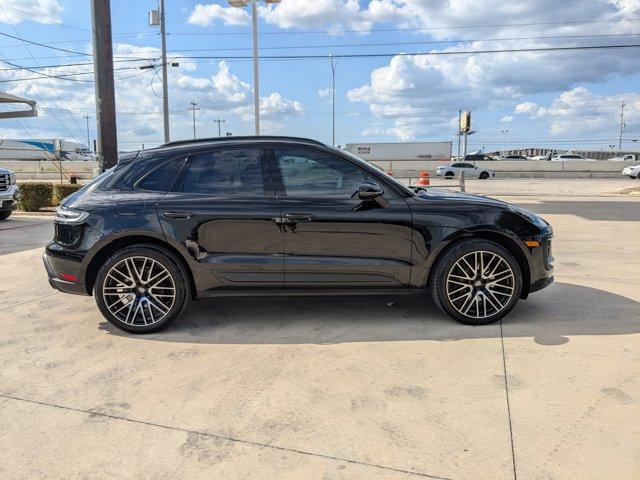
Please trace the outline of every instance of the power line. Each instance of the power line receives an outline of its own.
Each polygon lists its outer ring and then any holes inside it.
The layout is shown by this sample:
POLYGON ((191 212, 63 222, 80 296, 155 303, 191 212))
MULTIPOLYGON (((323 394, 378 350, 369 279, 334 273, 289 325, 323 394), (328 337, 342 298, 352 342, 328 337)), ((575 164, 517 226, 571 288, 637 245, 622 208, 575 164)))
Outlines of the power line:
MULTIPOLYGON (((507 53, 542 52, 588 50, 634 48, 640 47, 640 44, 622 44, 618 45, 600 45, 532 48, 502 49, 466 50, 452 51, 410 52, 337 54, 333 55, 334 58, 385 58, 399 56, 441 56, 507 53)), ((308 55, 274 55, 260 56, 260 59, 314 60, 315 59, 327 59, 330 55, 308 55)), ((184 55, 174 57, 174 59, 201 59, 224 60, 231 60, 250 59, 250 56, 213 56, 184 55)))
MULTIPOLYGON (((55 79, 59 79, 89 83, 93 83, 93 80, 85 80, 75 79, 71 77, 83 75, 93 75, 95 71, 80 72, 56 75, 47 75, 37 71, 33 72, 44 76, 14 79, 6 79, 0 80, 0 83, 8 83, 32 80, 55 79)), ((124 67, 122 68, 114 69, 114 71, 132 70, 139 70, 139 67, 124 67)), ((138 76, 138 73, 129 77, 121 77, 117 80, 138 76)), ((143 73, 154 70, 151 69, 145 69, 143 73)), ((4 60, 0 58, 0 62, 9 63, 4 60)), ((30 71, 29 69, 23 69, 30 71)))

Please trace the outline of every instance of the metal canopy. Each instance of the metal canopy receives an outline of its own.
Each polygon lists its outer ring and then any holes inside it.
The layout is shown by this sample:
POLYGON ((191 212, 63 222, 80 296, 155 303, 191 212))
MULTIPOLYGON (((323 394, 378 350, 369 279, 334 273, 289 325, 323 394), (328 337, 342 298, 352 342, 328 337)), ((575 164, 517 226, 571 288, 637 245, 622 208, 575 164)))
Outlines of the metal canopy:
POLYGON ((30 110, 1 111, 0 112, 0 119, 20 118, 29 117, 37 117, 36 102, 32 100, 25 99, 8 93, 0 92, 0 104, 25 104, 29 106, 30 110))

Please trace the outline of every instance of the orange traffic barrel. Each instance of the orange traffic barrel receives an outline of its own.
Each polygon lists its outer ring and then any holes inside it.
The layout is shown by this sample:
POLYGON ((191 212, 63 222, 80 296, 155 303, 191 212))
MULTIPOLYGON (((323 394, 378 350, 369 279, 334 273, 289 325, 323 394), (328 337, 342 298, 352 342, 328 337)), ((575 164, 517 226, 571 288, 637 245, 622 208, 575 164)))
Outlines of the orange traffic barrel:
POLYGON ((419 177, 420 177, 416 183, 416 185, 421 186, 428 186, 430 185, 429 172, 425 171, 421 171, 423 172, 420 172, 419 177))

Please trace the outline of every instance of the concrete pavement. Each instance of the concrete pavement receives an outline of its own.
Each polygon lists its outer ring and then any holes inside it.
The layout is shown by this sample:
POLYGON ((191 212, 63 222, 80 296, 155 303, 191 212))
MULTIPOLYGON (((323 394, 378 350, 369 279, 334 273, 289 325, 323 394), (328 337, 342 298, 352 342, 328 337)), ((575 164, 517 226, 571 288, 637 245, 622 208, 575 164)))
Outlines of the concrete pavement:
MULTIPOLYGON (((41 249, 26 249, 0 255, 0 284, 0 452, 0 478, 296 478, 326 479, 369 478, 526 479, 638 478, 640 474, 640 282, 637 275, 640 242, 639 199, 624 197, 504 197, 544 215, 555 227, 556 284, 520 303, 503 323, 475 328, 458 324, 441 315, 428 298, 368 298, 221 299, 196 302, 170 330, 144 337, 127 335, 104 322, 91 298, 68 296, 51 291, 40 260, 41 249)), ((16 243, 12 235, 24 229, 0 230, 0 246, 16 243)))

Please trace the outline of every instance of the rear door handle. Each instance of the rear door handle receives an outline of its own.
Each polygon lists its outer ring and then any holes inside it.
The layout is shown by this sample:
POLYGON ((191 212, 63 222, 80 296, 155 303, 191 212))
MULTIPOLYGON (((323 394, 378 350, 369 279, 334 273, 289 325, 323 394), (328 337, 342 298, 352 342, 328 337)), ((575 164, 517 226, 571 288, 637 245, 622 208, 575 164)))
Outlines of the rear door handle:
POLYGON ((306 222, 313 221, 316 217, 315 215, 307 213, 289 213, 285 215, 285 219, 290 221, 293 222, 306 222))
POLYGON ((168 211, 163 213, 163 216, 167 218, 180 219, 188 219, 192 218, 196 215, 190 212, 172 211, 168 211))

